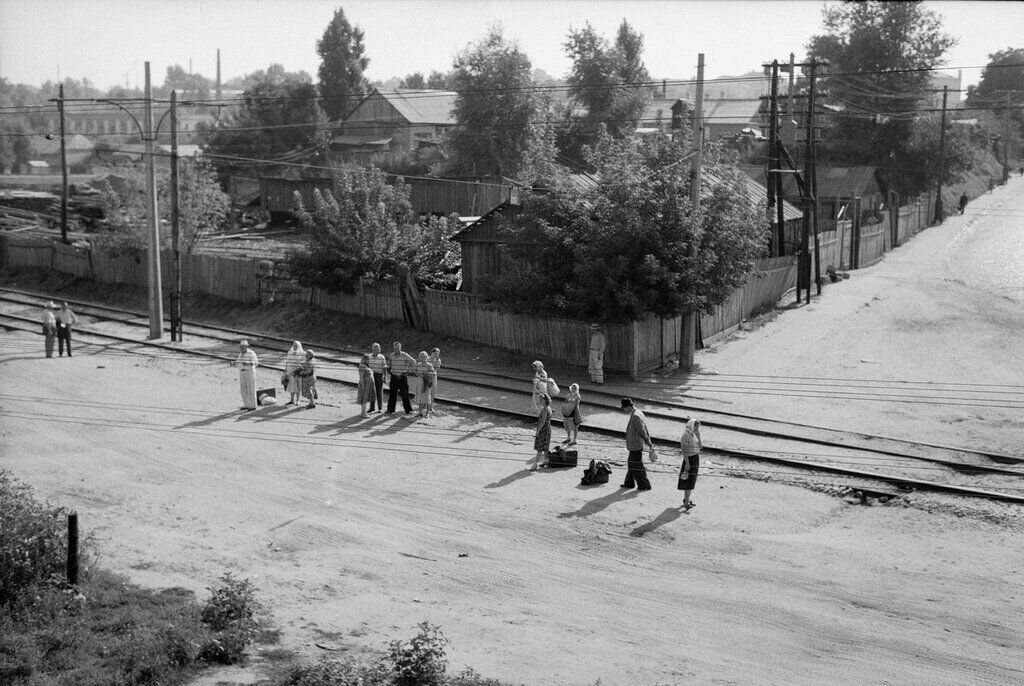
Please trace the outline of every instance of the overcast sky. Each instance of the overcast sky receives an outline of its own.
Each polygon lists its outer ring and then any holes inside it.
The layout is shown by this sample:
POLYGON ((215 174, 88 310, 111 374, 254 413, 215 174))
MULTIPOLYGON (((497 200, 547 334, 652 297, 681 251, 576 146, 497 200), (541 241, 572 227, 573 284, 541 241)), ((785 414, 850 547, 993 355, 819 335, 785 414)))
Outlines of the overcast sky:
MULTIPOLYGON (((790 51, 802 58, 808 37, 820 32, 823 2, 808 0, 585 0, 109 0, 0 0, 0 76, 14 82, 36 85, 59 77, 88 78, 103 90, 114 85, 142 86, 144 62, 150 61, 154 84, 162 83, 167 67, 176 63, 211 78, 215 76, 217 47, 221 50, 224 80, 280 62, 290 71, 305 70, 315 77, 319 61, 314 46, 339 5, 350 21, 364 30, 370 80, 450 68, 454 54, 481 36, 492 22, 500 22, 508 35, 518 40, 534 65, 559 78, 570 66, 560 47, 570 27, 578 28, 588 20, 610 39, 624 18, 645 36, 645 63, 654 78, 694 76, 697 52, 705 53, 707 78, 740 74, 759 68, 766 61, 787 59, 790 51)), ((1024 2, 930 1, 925 4, 945 17, 945 28, 960 40, 943 65, 953 72, 963 67, 965 84, 976 82, 989 54, 1008 47, 1024 47, 1024 2)))

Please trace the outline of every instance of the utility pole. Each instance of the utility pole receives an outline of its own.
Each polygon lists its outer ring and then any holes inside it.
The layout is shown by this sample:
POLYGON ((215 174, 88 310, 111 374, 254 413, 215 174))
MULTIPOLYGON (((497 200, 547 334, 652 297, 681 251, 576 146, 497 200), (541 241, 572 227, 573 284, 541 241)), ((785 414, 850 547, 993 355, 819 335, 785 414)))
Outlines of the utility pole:
MULTIPOLYGON (((805 182, 811 202, 814 242, 814 275, 817 295, 821 295, 820 252, 820 247, 818 227, 818 209, 816 175, 816 143, 814 122, 816 115, 815 106, 816 84, 816 69, 819 63, 812 60, 809 67, 808 117, 807 128, 807 155, 808 163, 805 172, 805 182)), ((811 300, 808 292, 808 305, 811 300)))
POLYGON ((177 112, 177 104, 176 91, 172 89, 170 96, 171 156, 171 186, 170 190, 173 261, 172 292, 170 304, 171 310, 171 340, 180 342, 182 338, 181 293, 180 237, 179 192, 179 170, 177 112))
POLYGON ((59 93, 58 106, 60 125, 60 151, 62 182, 61 205, 61 239, 63 243, 68 244, 67 232, 68 218, 68 174, 66 152, 65 118, 64 99, 64 91, 62 82, 59 87, 59 93))
MULTIPOLYGON (((699 53, 698 57, 695 105, 692 126, 692 135, 694 150, 691 160, 691 193, 692 213, 691 221, 695 227, 699 224, 703 135, 704 53, 699 53)), ((681 338, 680 369, 689 370, 693 367, 696 342, 697 314, 692 308, 682 316, 681 338)), ((694 234, 688 249, 688 256, 692 261, 697 255, 697 247, 694 234)))
POLYGON ((152 104, 152 91, 150 75, 150 64, 147 60, 145 64, 145 108, 143 134, 145 145, 146 172, 147 215, 149 242, 148 283, 148 298, 150 325, 149 339, 162 339, 162 326, 163 322, 159 227, 159 217, 157 211, 156 177, 154 153, 155 134, 154 130, 152 104))
MULTIPOLYGON (((769 139, 769 146, 770 150, 767 181, 768 191, 768 203, 769 217, 774 208, 777 216, 783 214, 781 202, 781 189, 782 185, 781 174, 778 92, 778 80, 779 68, 778 61, 774 60, 770 65, 771 75, 769 139)), ((785 252, 785 227, 783 221, 778 221, 776 229, 777 256, 783 256, 785 252)))
POLYGON ((934 221, 937 224, 941 224, 944 219, 942 196, 942 185, 943 178, 945 150, 946 124, 947 101, 948 95, 948 86, 943 86, 943 96, 941 120, 939 163, 937 177, 937 184, 934 221))

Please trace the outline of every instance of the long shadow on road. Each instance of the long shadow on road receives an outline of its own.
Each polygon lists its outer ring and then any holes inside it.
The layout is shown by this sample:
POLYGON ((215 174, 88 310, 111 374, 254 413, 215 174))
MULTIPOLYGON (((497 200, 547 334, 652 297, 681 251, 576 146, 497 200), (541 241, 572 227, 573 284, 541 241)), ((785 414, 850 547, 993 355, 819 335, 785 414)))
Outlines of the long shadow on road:
POLYGON ((641 525, 632 530, 629 535, 636 537, 640 537, 678 519, 686 511, 681 505, 674 508, 666 508, 658 517, 651 521, 641 525))
POLYGON ((587 517, 603 510, 615 502, 626 500, 638 496, 638 491, 620 488, 608 495, 589 501, 576 511, 560 513, 557 518, 587 517))

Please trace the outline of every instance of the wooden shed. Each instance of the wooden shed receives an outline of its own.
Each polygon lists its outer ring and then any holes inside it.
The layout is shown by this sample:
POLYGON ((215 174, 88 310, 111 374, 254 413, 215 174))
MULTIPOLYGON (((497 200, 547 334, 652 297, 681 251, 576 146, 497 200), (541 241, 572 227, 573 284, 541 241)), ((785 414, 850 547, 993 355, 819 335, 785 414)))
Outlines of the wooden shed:
POLYGON ((324 191, 333 189, 334 179, 329 177, 294 179, 278 177, 260 177, 259 182, 260 189, 259 193, 261 209, 269 213, 272 223, 290 220, 292 218, 295 204, 293 195, 297 191, 301 195, 304 206, 308 208, 314 207, 314 190, 324 191))
POLYGON ((462 261, 462 291, 474 293, 481 292, 484 282, 491 276, 502 272, 502 257, 499 246, 510 244, 510 237, 504 227, 513 226, 521 226, 530 221, 535 226, 535 221, 523 214, 521 206, 505 202, 469 224, 452 238, 461 245, 462 261))

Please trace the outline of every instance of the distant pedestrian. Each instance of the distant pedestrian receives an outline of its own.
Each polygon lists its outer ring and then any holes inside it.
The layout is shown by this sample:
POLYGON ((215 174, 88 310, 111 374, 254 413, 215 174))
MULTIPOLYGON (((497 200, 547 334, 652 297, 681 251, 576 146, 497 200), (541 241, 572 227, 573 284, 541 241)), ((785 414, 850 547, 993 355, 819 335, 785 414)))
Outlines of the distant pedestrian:
POLYGON ((699 471, 700 455, 702 444, 700 433, 700 422, 696 419, 689 419, 680 440, 680 447, 683 458, 677 488, 684 491, 684 499, 683 506, 687 511, 696 505, 691 499, 691 494, 696 482, 699 471))
POLYGON ((390 383, 387 413, 392 414, 394 413, 398 397, 401 396, 406 417, 412 417, 412 407, 409 395, 408 376, 414 371, 415 361, 409 354, 402 351, 402 343, 394 342, 393 351, 388 357, 388 366, 390 373, 390 383))
POLYGON ((57 336, 57 320, 54 313, 55 305, 51 300, 44 307, 44 311, 41 319, 44 338, 45 354, 47 358, 51 358, 54 350, 54 346, 57 336))
POLYGON ((418 401, 418 417, 428 417, 432 408, 432 392, 433 388, 436 383, 436 372, 429 360, 429 356, 427 352, 421 351, 418 356, 418 360, 415 367, 415 374, 420 378, 420 387, 418 401))
POLYGON ((300 396, 307 398, 308 402, 305 409, 311 409, 315 408, 317 399, 316 384, 315 356, 312 350, 305 350, 305 360, 301 364, 295 375, 300 381, 300 396))
POLYGON ((240 393, 243 405, 241 409, 248 411, 254 410, 257 406, 255 374, 255 369, 258 365, 258 359, 254 351, 250 348, 247 340, 242 340, 240 344, 240 353, 235 363, 239 370, 240 393))
POLYGON ((384 408, 383 401, 383 390, 384 378, 387 371, 387 359, 381 352, 381 347, 379 343, 374 343, 371 347, 368 364, 373 376, 375 395, 374 401, 370 401, 369 412, 382 412, 384 408))
MULTIPOLYGON (((441 349, 435 347, 430 354, 428 360, 434 369, 435 376, 439 377, 442 364, 441 361, 441 349)), ((437 381, 435 377, 435 382, 431 388, 431 409, 433 412, 433 405, 436 399, 437 381)))
POLYGON ((599 385, 604 383, 603 365, 606 346, 606 338, 598 323, 590 323, 590 330, 589 353, 589 362, 588 371, 593 382, 599 385))
POLYGON ((551 437, 551 397, 545 393, 540 396, 538 418, 535 434, 534 449, 536 453, 535 457, 528 463, 530 471, 535 471, 540 467, 546 466, 551 437))
POLYGON ((541 406, 540 401, 540 396, 547 393, 547 374, 541 361, 537 360, 532 363, 534 374, 532 382, 533 391, 532 400, 532 404, 535 411, 539 411, 541 406))
POLYGON ((365 418, 369 416, 367 406, 369 405, 371 412, 373 410, 376 393, 374 374, 370 366, 370 354, 364 354, 358 366, 358 371, 359 379, 357 391, 357 401, 360 405, 361 409, 361 416, 365 418))
POLYGON ((306 358, 304 349, 299 341, 294 341, 289 350, 286 354, 283 362, 284 372, 282 378, 285 388, 289 395, 289 400, 286 405, 298 404, 301 393, 301 378, 297 373, 306 358))
POLYGON ((969 201, 968 196, 963 192, 959 199, 958 207, 959 209, 959 214, 964 214, 965 209, 969 201))
POLYGON ((582 423, 582 418, 579 407, 581 400, 580 389, 578 384, 574 383, 569 386, 569 390, 563 403, 561 409, 563 417, 563 428, 565 429, 567 437, 564 444, 568 447, 576 444, 577 440, 579 427, 582 423))
POLYGON ((72 356, 71 340, 72 326, 77 323, 77 317, 69 308, 67 302, 62 302, 60 311, 56 314, 58 347, 59 355, 63 356, 64 347, 66 343, 68 357, 72 356))
POLYGON ((629 415, 626 433, 626 444, 628 455, 626 481, 619 487, 629 489, 635 487, 640 491, 646 491, 651 489, 643 459, 643 450, 646 446, 649 450, 649 458, 652 463, 657 462, 657 455, 652 443, 644 415, 639 409, 635 408, 630 398, 622 398, 620 402, 621 410, 629 415))

